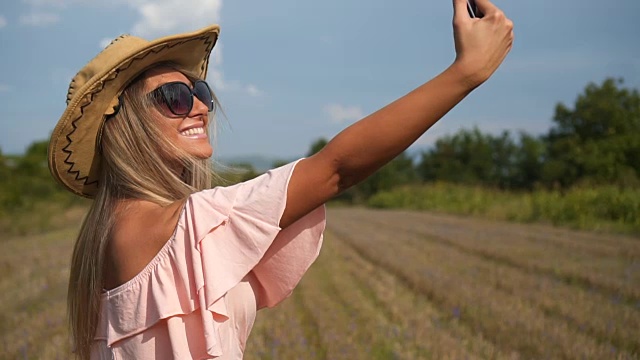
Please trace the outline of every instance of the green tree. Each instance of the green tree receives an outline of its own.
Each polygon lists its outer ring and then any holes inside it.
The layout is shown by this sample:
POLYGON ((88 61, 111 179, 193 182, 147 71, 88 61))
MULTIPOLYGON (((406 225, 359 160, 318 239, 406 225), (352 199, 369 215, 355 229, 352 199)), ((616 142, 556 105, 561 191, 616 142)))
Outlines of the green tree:
MULTIPOLYGON (((419 180, 412 158, 406 153, 402 153, 362 182, 347 190, 337 198, 340 200, 353 203, 362 203, 377 192, 384 190, 389 190, 393 187, 418 182, 419 180)), ((313 142, 310 147, 307 156, 311 156, 323 149, 327 145, 328 141, 324 138, 320 138, 313 142)))
POLYGON ((370 197, 376 194, 377 192, 390 190, 395 187, 419 182, 419 177, 412 159, 405 151, 391 161, 362 182, 346 192, 346 196, 353 202, 360 203, 365 201, 370 197))
POLYGON ((314 141, 310 147, 309 151, 307 153, 307 157, 311 156, 315 154, 321 150, 326 146, 328 142, 326 138, 320 138, 315 141, 314 141))
POLYGON ((492 165, 489 171, 489 177, 483 180, 484 184, 505 189, 514 187, 514 180, 516 172, 516 158, 515 156, 518 152, 518 147, 513 140, 509 131, 504 131, 498 136, 487 135, 492 155, 492 165))
POLYGON ((546 156, 546 145, 543 139, 521 132, 517 149, 514 155, 514 172, 511 181, 512 188, 531 190, 541 182, 544 163, 546 156))
MULTIPOLYGON (((476 127, 471 130, 463 129, 454 134, 438 139, 432 149, 422 153, 420 162, 418 166, 418 172, 424 181, 440 180, 449 182, 471 184, 491 184, 496 183, 502 172, 507 172, 507 170, 500 170, 508 161, 508 153, 504 153, 509 146, 502 137, 497 139, 483 133, 476 127), (499 154, 494 150, 499 149, 499 154)), ((508 133, 502 136, 508 139, 508 133)))
POLYGON ((554 124, 546 138, 548 149, 548 157, 543 170, 543 178, 546 183, 568 187, 580 181, 585 181, 596 184, 602 183, 626 185, 636 185, 640 183, 640 161, 637 156, 640 152, 640 95, 637 89, 622 88, 623 80, 607 79, 600 85, 592 83, 585 88, 584 93, 579 95, 572 110, 560 102, 556 107, 553 120, 554 124))
POLYGON ((215 186, 228 186, 252 179, 258 176, 259 174, 256 170, 253 165, 247 162, 236 162, 238 163, 224 164, 216 164, 216 167, 214 171, 215 175, 212 185, 215 186))
POLYGON ((275 168, 274 169, 288 164, 292 161, 289 160, 279 159, 274 161, 273 161, 271 165, 271 168, 275 168))
POLYGON ((8 163, 8 159, 3 153, 1 147, 0 149, 0 183, 8 178, 8 176, 10 172, 9 164, 8 163))
POLYGON ((22 175, 46 178, 44 177, 50 177, 48 167, 47 153, 48 151, 48 141, 38 141, 31 144, 23 156, 19 160, 17 164, 16 171, 22 175))
POLYGON ((37 203, 54 202, 65 205, 71 204, 79 200, 61 187, 51 176, 48 167, 47 153, 48 147, 48 140, 31 143, 24 155, 17 156, 10 156, 0 155, 0 208, 13 212, 31 208, 37 203))

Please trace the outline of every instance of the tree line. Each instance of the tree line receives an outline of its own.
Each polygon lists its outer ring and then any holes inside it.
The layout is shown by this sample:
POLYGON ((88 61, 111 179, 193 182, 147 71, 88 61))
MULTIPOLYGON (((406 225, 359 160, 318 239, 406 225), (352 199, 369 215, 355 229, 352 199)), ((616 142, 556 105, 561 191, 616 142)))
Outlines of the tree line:
MULTIPOLYGON (((637 89, 625 88, 623 80, 609 78, 598 84, 590 83, 576 99, 573 108, 559 102, 555 108, 552 126, 547 133, 535 136, 524 132, 514 133, 505 131, 498 135, 482 132, 479 128, 463 129, 453 134, 439 138, 431 148, 422 151, 416 156, 403 153, 363 183, 344 194, 342 198, 347 201, 360 202, 379 192, 403 185, 437 181, 505 190, 524 191, 544 189, 565 191, 576 186, 588 186, 613 185, 625 188, 637 188, 640 184, 640 95, 637 89)), ((327 143, 326 139, 319 139, 311 146, 308 156, 318 151, 327 143)))
MULTIPOLYGON (((342 195, 341 199, 350 202, 362 202, 375 194, 398 186, 436 181, 508 190, 527 191, 537 189, 553 189, 566 190, 575 186, 617 185, 623 188, 640 186, 640 95, 637 89, 625 88, 622 80, 609 78, 599 84, 589 83, 570 108, 562 103, 556 105, 551 128, 544 134, 536 136, 522 132, 516 134, 506 131, 498 135, 486 133, 477 128, 463 129, 453 134, 439 138, 431 148, 424 150, 415 156, 403 153, 365 181, 342 195)), ((30 206, 34 201, 73 201, 51 177, 47 167, 47 141, 39 141, 32 144, 23 155, 5 155, 0 151, 0 213, 30 206)), ((313 154, 326 145, 327 139, 319 139, 311 145, 307 155, 313 154)), ((247 174, 233 177, 236 182, 256 175, 249 165, 247 174)))

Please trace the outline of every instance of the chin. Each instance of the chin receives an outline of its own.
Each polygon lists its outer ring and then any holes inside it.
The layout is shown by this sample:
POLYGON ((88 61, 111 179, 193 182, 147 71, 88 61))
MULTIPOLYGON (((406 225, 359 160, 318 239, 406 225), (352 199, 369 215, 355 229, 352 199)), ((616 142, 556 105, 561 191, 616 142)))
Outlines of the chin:
POLYGON ((189 155, 195 157, 199 159, 207 159, 211 157, 213 152, 213 149, 210 143, 205 139, 199 139, 195 141, 184 141, 178 142, 177 146, 183 149, 189 155))
POLYGON ((194 154, 195 157, 201 160, 203 160, 211 158, 212 154, 211 151, 210 153, 204 154, 194 154))
POLYGON ((202 160, 211 158, 213 151, 211 147, 209 146, 208 148, 198 149, 194 149, 194 151, 190 152, 191 155, 197 158, 202 160))

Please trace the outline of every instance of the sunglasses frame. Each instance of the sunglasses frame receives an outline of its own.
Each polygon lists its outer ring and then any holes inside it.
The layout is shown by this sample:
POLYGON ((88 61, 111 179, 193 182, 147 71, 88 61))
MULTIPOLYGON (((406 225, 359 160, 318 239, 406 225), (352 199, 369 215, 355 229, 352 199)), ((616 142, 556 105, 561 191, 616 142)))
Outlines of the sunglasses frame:
POLYGON ((163 103, 171 113, 177 116, 184 116, 189 114, 193 109, 194 101, 194 97, 198 98, 203 103, 207 106, 208 112, 212 112, 214 108, 214 98, 212 90, 206 81, 202 80, 193 81, 193 88, 186 83, 181 81, 174 81, 163 84, 150 92, 149 95, 157 104, 163 103), (168 98, 167 91, 168 87, 177 85, 187 87, 189 94, 188 112, 184 113, 180 113, 176 112, 168 98), (196 87, 202 82, 208 91, 210 99, 201 99, 196 92, 196 87))

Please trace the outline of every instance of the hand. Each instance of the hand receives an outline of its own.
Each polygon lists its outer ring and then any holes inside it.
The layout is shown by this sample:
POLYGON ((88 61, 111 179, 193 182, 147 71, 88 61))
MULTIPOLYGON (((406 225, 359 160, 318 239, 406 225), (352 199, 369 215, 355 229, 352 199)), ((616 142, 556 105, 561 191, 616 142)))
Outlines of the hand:
POLYGON ((464 78, 467 83, 473 88, 477 87, 489 78, 497 69, 511 50, 514 38, 513 29, 513 22, 507 18, 503 12, 488 0, 475 0, 479 10, 484 14, 484 18, 472 18, 468 15, 466 0, 453 0, 454 6, 454 17, 453 22, 456 57, 454 65, 464 78))

